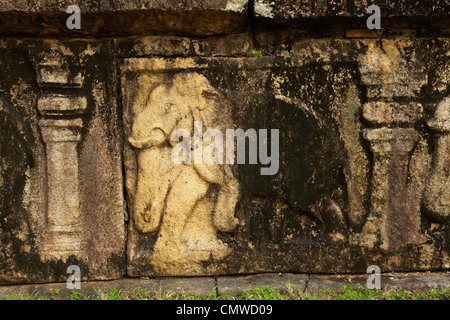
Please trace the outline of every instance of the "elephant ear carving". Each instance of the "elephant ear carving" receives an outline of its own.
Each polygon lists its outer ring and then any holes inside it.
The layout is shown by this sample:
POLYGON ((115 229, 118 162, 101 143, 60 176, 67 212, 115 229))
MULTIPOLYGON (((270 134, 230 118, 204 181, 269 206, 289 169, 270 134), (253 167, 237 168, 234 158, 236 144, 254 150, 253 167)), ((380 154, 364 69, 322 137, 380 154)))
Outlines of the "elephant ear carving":
MULTIPOLYGON (((199 89, 198 104, 197 108, 200 112, 202 121, 204 122, 206 128, 209 129, 213 126, 213 121, 217 119, 217 116, 219 112, 218 107, 224 103, 221 98, 221 94, 212 88, 207 87, 199 89)), ((216 123, 221 127, 225 124, 216 123)))
MULTIPOLYGON (((221 94, 213 87, 205 77, 197 73, 182 73, 175 76, 172 81, 175 92, 184 101, 189 101, 189 108, 192 118, 182 116, 180 123, 186 121, 190 121, 191 145, 195 148, 200 146, 195 146, 196 141, 194 135, 194 122, 201 122, 201 128, 202 134, 207 130, 212 129, 218 130, 223 133, 225 128, 230 128, 230 120, 224 116, 219 116, 221 112, 219 109, 224 107, 224 101, 221 94)), ((223 165, 214 163, 212 164, 207 164, 203 162, 199 164, 194 162, 193 167, 204 180, 210 183, 219 184, 223 184, 226 180, 224 172, 223 165)), ((202 140, 202 151, 211 142, 202 140)))
POLYGON ((182 73, 175 76, 172 81, 174 88, 176 88, 175 92, 181 96, 185 101, 189 101, 190 111, 195 121, 202 121, 203 130, 208 130, 214 126, 215 129, 219 129, 223 128, 223 121, 218 121, 219 108, 224 103, 220 93, 215 88, 211 86, 208 80, 203 76, 197 73, 189 72, 191 73, 182 73))

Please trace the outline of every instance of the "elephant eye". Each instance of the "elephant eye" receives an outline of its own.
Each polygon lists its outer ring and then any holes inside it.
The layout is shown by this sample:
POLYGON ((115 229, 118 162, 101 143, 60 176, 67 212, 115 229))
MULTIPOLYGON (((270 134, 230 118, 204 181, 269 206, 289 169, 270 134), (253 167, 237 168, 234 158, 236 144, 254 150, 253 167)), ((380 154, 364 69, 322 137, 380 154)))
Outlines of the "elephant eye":
POLYGON ((170 110, 174 104, 169 102, 168 103, 164 103, 162 107, 164 112, 165 113, 169 113, 170 110))

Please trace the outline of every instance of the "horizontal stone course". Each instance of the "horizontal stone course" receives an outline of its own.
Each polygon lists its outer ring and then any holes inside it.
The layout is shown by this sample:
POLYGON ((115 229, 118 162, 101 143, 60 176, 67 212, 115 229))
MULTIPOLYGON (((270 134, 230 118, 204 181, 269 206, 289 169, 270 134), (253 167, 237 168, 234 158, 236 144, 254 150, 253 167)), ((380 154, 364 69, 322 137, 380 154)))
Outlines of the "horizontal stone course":
POLYGON ((281 292, 288 292, 292 284, 297 288, 305 289, 309 278, 308 274, 300 274, 284 273, 274 274, 268 273, 270 274, 261 274, 242 276, 223 276, 217 277, 217 283, 218 295, 222 296, 226 294, 234 296, 238 296, 246 290, 249 290, 256 287, 261 287, 272 286, 277 290, 281 292))
MULTIPOLYGON (((82 15, 81 29, 66 29, 66 21, 69 15, 66 11, 73 1, 40 0, 36 1, 19 0, 19 1, 6 0, 0 3, 0 34, 5 35, 59 36, 63 35, 74 36, 84 35, 123 36, 146 34, 207 35, 223 35, 242 31, 251 24, 250 20, 264 21, 262 24, 268 27, 281 26, 292 26, 314 30, 323 26, 338 25, 346 29, 365 28, 365 21, 369 16, 366 10, 372 3, 365 0, 340 0, 331 2, 327 1, 298 0, 256 0, 252 2, 245 0, 180 1, 160 0, 127 1, 123 0, 107 1, 76 1, 82 15), (319 24, 313 20, 320 20, 319 24)), ((396 28, 415 28, 426 25, 436 28, 445 29, 449 22, 450 3, 446 0, 421 1, 417 0, 392 1, 381 0, 376 3, 381 9, 383 23, 396 28)), ((359 35, 365 37, 375 37, 370 33, 363 30, 349 32, 348 37, 359 35)))
POLYGON ((129 1, 125 0, 107 1, 92 1, 84 0, 75 2, 50 0, 30 1, 23 0, 15 1, 8 0, 0 2, 0 34, 6 35, 24 34, 38 36, 63 35, 123 35, 156 33, 163 34, 173 33, 178 34, 201 35, 230 33, 242 27, 247 15, 247 0, 184 1, 159 0, 129 1), (66 11, 69 6, 74 4, 78 5, 82 16, 81 29, 70 30, 66 28, 66 20, 70 15, 66 11))
MULTIPOLYGON (((321 295, 323 290, 329 289, 338 292, 344 285, 356 289, 360 286, 365 289, 369 274, 330 275, 283 273, 270 273, 239 276, 202 277, 150 278, 125 278, 109 281, 93 281, 80 283, 81 288, 75 291, 79 292, 86 296, 95 296, 109 291, 113 288, 136 293, 139 289, 159 297, 165 293, 172 296, 186 293, 193 296, 206 296, 216 292, 219 297, 226 295, 238 297, 246 290, 271 286, 279 292, 284 294, 290 291, 300 289, 304 293, 312 295, 321 295)), ((446 272, 428 273, 389 273, 381 275, 381 289, 400 289, 415 293, 420 292, 426 292, 433 289, 437 291, 450 286, 450 274, 446 272)), ((39 291, 40 295, 47 297, 54 296, 59 299, 69 299, 73 289, 67 289, 66 283, 49 283, 47 284, 36 284, 8 286, 0 286, 0 300, 4 300, 11 296, 27 292, 39 291), (60 290, 58 295, 51 293, 60 290)))
POLYGON ((384 17, 409 17, 428 16, 441 17, 448 16, 450 5, 447 0, 434 0, 430 1, 410 0, 397 1, 381 0, 375 2, 364 0, 339 0, 335 1, 289 0, 255 0, 254 5, 255 17, 262 18, 293 20, 302 18, 337 17, 361 17, 370 16, 367 13, 367 8, 372 5, 378 5, 384 17))

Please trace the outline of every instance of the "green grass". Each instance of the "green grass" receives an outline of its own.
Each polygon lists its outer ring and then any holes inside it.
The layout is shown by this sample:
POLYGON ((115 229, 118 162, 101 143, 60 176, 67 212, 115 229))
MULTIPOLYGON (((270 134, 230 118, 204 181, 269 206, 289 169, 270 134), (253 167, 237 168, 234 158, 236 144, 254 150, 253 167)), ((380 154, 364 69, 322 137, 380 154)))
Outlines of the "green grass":
POLYGON ((252 50, 250 51, 254 58, 255 57, 262 57, 262 55, 261 51, 252 50))
MULTIPOLYGON (((356 289, 348 286, 343 286, 339 291, 329 290, 320 290, 314 295, 304 293, 298 288, 288 282, 284 290, 277 290, 274 286, 258 287, 244 291, 240 296, 236 297, 229 294, 218 296, 215 290, 206 295, 197 296, 184 292, 175 290, 161 293, 155 290, 147 292, 140 288, 132 290, 114 288, 107 291, 96 290, 96 295, 92 296, 86 296, 79 292, 73 290, 70 296, 70 300, 431 300, 450 299, 450 289, 446 288, 439 290, 430 290, 427 292, 419 292, 413 293, 405 290, 395 289, 371 290, 358 285, 356 289)), ((8 297, 8 300, 60 300, 60 289, 50 291, 50 295, 41 295, 37 290, 30 293, 24 293, 14 296, 8 297)))

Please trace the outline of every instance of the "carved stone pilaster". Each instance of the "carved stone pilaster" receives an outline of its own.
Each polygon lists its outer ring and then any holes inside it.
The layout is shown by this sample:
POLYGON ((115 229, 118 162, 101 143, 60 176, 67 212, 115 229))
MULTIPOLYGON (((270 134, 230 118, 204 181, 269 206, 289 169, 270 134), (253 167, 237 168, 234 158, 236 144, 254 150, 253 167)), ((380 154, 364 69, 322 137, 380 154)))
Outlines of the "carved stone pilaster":
POLYGON ((59 51, 50 52, 45 52, 39 57, 39 61, 36 67, 37 77, 37 81, 40 87, 46 89, 59 88, 78 89, 82 87, 84 80, 84 76, 77 66, 69 66, 64 55, 59 51))
POLYGON ((74 115, 82 115, 87 108, 87 98, 78 90, 82 87, 83 78, 82 74, 69 68, 63 56, 56 53, 42 56, 41 61, 37 66, 37 80, 42 92, 37 104, 38 111, 43 117, 39 122, 42 138, 46 148, 47 190, 47 200, 46 225, 43 236, 41 255, 44 260, 53 259, 67 259, 70 255, 82 260, 85 256, 83 228, 80 206, 79 171, 77 146, 81 139, 82 118, 73 118, 74 115))
POLYGON ((69 94, 57 94, 43 94, 38 101, 38 109, 41 115, 46 116, 63 116, 83 114, 86 109, 87 105, 87 100, 85 96, 80 94, 73 95, 69 94))
POLYGON ((364 104, 363 109, 363 118, 375 126, 398 126, 400 125, 410 127, 414 125, 422 116, 423 108, 421 104, 413 102, 401 104, 402 103, 377 101, 375 102, 369 102, 364 104))
POLYGON ((427 76, 424 66, 414 52, 406 53, 412 45, 411 41, 381 40, 372 40, 363 44, 368 47, 366 52, 358 56, 359 70, 361 74, 361 82, 366 88, 366 94, 367 100, 378 102, 378 101, 391 102, 399 98, 406 99, 415 99, 420 90, 427 82, 427 76))
POLYGON ((44 234, 44 239, 42 253, 45 258, 60 257, 66 257, 73 255, 81 259, 84 251, 83 246, 83 228, 80 217, 80 209, 77 144, 81 139, 80 129, 82 128, 82 123, 81 119, 62 120, 46 119, 41 119, 39 123, 43 140, 46 146, 47 164, 47 224, 44 234))
POLYGON ((369 42, 366 54, 359 56, 359 65, 362 83, 367 89, 367 102, 363 107, 363 118, 367 121, 369 128, 363 130, 363 138, 369 142, 373 157, 373 164, 371 181, 372 191, 370 202, 370 211, 362 232, 356 239, 370 247, 378 247, 385 250, 394 251, 407 244, 421 243, 424 239, 420 232, 420 213, 410 200, 408 169, 410 157, 419 139, 419 133, 412 127, 422 117, 423 109, 420 103, 414 102, 415 98, 421 87, 427 83, 427 78, 422 65, 414 54, 406 55, 404 48, 407 44, 385 40, 380 43, 369 42))
POLYGON ((408 171, 409 155, 415 146, 419 138, 418 132, 411 128, 377 128, 377 129, 364 129, 364 138, 369 141, 374 155, 372 175, 372 189, 370 215, 366 224, 363 229, 363 234, 367 235, 367 240, 380 243, 380 248, 393 251, 402 245, 422 240, 418 232, 420 227, 419 222, 408 200, 408 171))
POLYGON ((432 169, 424 194, 423 202, 427 216, 433 221, 439 222, 443 223, 449 221, 450 217, 450 98, 446 98, 438 105, 433 118, 427 122, 428 127, 432 130, 435 136, 435 147, 433 164, 432 169))

